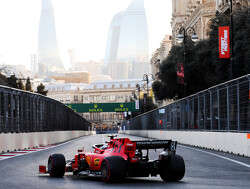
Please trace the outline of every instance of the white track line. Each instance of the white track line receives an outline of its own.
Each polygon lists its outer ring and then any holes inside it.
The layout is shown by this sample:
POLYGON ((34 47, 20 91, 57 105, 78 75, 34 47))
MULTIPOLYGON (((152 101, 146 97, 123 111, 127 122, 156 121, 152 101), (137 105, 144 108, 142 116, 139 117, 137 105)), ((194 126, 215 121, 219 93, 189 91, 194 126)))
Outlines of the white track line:
POLYGON ((75 139, 67 141, 57 145, 50 145, 42 147, 32 148, 24 150, 17 151, 5 153, 4 154, 0 154, 0 161, 12 158, 19 156, 28 154, 36 152, 43 150, 50 149, 56 147, 57 147, 70 143, 74 141, 76 141, 82 138, 82 137, 86 137, 87 136, 83 136, 81 137, 79 137, 75 139), (24 153, 21 153, 22 152, 24 153))
POLYGON ((214 153, 209 152, 199 149, 194 148, 181 145, 178 145, 178 146, 188 149, 194 150, 208 154, 221 158, 235 163, 246 167, 250 168, 250 165, 236 160, 222 156, 214 153))
POLYGON ((40 147, 27 149, 25 150, 15 151, 2 154, 0 154, 0 161, 16 157, 23 155, 24 155, 40 151, 53 148, 54 147, 56 147, 56 145, 52 145, 50 146, 40 147))

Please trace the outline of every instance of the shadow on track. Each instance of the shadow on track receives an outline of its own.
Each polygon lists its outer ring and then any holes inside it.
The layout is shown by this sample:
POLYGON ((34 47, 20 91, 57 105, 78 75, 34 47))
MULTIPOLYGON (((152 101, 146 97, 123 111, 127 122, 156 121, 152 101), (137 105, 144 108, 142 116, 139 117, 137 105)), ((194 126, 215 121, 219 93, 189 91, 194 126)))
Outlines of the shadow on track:
POLYGON ((162 181, 159 177, 153 177, 145 178, 141 177, 133 178, 127 178, 124 180, 119 182, 105 183, 104 183, 100 177, 87 177, 83 176, 67 175, 61 178, 54 178, 47 175, 39 175, 42 179, 46 179, 50 181, 47 182, 54 181, 59 182, 62 184, 67 181, 67 182, 71 182, 80 186, 80 185, 89 186, 91 189, 91 186, 95 186, 97 188, 101 188, 99 187, 106 188, 127 188, 154 187, 161 188, 170 187, 179 188, 177 187, 182 187, 188 183, 182 182, 184 181, 174 182, 166 182, 162 181))

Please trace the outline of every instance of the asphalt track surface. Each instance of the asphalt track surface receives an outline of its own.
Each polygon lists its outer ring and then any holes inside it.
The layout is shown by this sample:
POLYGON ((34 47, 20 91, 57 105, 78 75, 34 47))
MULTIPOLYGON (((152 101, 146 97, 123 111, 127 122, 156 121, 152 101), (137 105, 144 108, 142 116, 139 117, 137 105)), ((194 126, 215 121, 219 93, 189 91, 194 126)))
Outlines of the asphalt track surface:
MULTIPOLYGON (((30 189, 28 188, 37 189, 53 189, 60 188, 75 189, 89 188, 87 189, 112 188, 118 189, 123 188, 195 188, 199 189, 204 188, 227 188, 250 188, 250 158, 238 156, 230 154, 181 145, 177 145, 177 154, 181 155, 184 158, 186 166, 186 173, 183 179, 178 182, 163 182, 159 176, 155 177, 141 178, 127 178, 123 183, 103 183, 100 178, 87 177, 81 176, 75 176, 67 172, 63 178, 53 178, 48 175, 38 174, 38 165, 46 165, 48 157, 51 153, 61 153, 65 155, 66 159, 71 159, 77 151, 77 149, 81 149, 84 145, 85 151, 92 151, 91 146, 109 140, 105 135, 93 135, 84 137, 44 150, 0 161, 0 188, 3 189, 30 189)), ((150 153, 150 159, 157 159, 160 151, 151 150, 150 153)), ((146 139, 144 138, 118 134, 118 138, 127 137, 133 140, 146 139)))

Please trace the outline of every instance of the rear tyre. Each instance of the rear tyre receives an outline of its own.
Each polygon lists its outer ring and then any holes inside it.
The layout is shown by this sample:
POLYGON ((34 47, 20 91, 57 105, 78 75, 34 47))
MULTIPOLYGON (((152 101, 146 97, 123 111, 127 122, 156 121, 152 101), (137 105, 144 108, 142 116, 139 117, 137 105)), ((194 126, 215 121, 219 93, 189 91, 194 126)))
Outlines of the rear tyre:
POLYGON ((122 181, 126 176, 126 170, 125 161, 123 157, 119 156, 111 156, 109 157, 105 157, 102 162, 101 167, 101 176, 103 181, 107 183, 110 182, 118 181, 122 181))
POLYGON ((185 173, 185 165, 184 161, 182 157, 178 155, 171 155, 169 159, 165 162, 163 163, 160 169, 160 176, 165 182, 170 181, 178 181, 182 179, 184 177, 185 173))
POLYGON ((66 164, 65 163, 65 159, 64 155, 60 154, 52 154, 49 156, 48 163, 48 171, 50 175, 50 176, 55 177, 63 177, 65 173, 65 168, 66 164))

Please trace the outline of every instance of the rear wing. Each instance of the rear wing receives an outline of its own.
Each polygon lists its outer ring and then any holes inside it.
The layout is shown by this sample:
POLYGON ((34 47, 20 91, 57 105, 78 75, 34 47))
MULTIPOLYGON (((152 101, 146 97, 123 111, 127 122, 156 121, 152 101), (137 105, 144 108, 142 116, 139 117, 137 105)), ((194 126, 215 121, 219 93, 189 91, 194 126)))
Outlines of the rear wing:
POLYGON ((132 142, 136 143, 136 149, 141 149, 139 150, 146 149, 155 149, 164 148, 164 150, 171 151, 176 151, 177 143, 177 141, 167 140, 148 140, 144 141, 134 141, 132 142))

